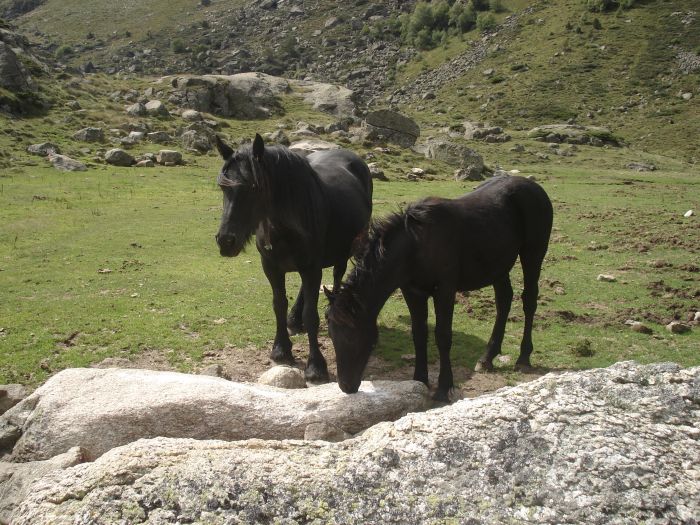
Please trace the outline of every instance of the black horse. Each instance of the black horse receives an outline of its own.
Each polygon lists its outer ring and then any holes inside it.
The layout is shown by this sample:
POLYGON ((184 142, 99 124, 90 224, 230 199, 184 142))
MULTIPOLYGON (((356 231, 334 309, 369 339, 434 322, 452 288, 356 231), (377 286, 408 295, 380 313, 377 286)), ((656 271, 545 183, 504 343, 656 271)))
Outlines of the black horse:
POLYGON ((323 267, 333 266, 334 289, 338 288, 347 266, 354 240, 366 236, 372 209, 372 182, 368 167, 358 156, 347 150, 320 151, 304 157, 280 146, 265 147, 261 137, 257 134, 252 146, 245 146, 235 152, 217 137, 217 148, 225 162, 217 180, 224 194, 223 214, 216 238, 222 256, 237 257, 254 233, 264 272, 271 284, 276 322, 276 334, 271 355, 274 362, 293 363, 292 344, 288 333, 308 332, 310 352, 305 374, 309 381, 328 381, 328 369, 317 340, 319 321, 317 306, 323 267), (288 303, 285 286, 285 274, 293 271, 300 273, 302 284, 296 301, 287 319, 288 303))
POLYGON ((541 186, 525 178, 504 176, 489 180, 471 193, 456 199, 428 198, 411 205, 402 213, 395 214, 373 225, 366 253, 356 261, 356 267, 337 293, 327 292, 331 304, 327 312, 329 331, 336 352, 338 384, 345 393, 353 393, 358 390, 370 353, 377 339, 376 318, 389 296, 400 287, 410 312, 416 356, 414 379, 428 384, 427 351, 427 332, 428 296, 433 298, 436 318, 435 335, 440 357, 440 370, 435 399, 446 400, 454 382, 449 355, 452 341, 452 321, 456 292, 479 289, 493 284, 496 298, 496 320, 486 351, 477 364, 477 369, 493 369, 492 360, 501 350, 505 326, 513 296, 509 273, 519 255, 524 275, 523 305, 525 316, 524 332, 516 368, 530 368, 530 355, 533 349, 531 335, 538 294, 538 282, 542 263, 548 247, 553 215, 551 202, 541 186))

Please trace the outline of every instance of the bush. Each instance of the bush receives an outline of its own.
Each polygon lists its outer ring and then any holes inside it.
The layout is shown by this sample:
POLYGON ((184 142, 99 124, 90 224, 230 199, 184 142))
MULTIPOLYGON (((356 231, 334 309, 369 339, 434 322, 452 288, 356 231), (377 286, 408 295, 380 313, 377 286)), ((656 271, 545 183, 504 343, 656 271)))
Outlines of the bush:
POLYGON ((184 53, 186 50, 186 46, 183 40, 179 38, 173 40, 171 44, 172 51, 175 53, 184 53))
POLYGON ((624 9, 629 9, 633 7, 636 1, 637 0, 584 0, 589 11, 596 12, 601 12, 608 11, 619 8, 624 9))
POLYGON ((495 17, 492 13, 488 12, 486 13, 479 13, 476 20, 476 26, 481 32, 487 31, 493 29, 496 25, 496 21, 495 17))
POLYGON ((490 10, 496 13, 501 13, 506 11, 505 7, 503 4, 502 0, 489 0, 489 6, 490 10))
POLYGON ((389 30, 400 34, 405 43, 416 47, 422 50, 431 49, 438 45, 446 45, 449 34, 459 35, 474 28, 476 21, 476 17, 474 5, 471 0, 469 4, 453 1, 439 0, 433 3, 422 1, 417 3, 412 13, 406 13, 393 22, 389 30))
POLYGON ((70 55, 74 52, 73 51, 71 47, 67 45, 63 45, 59 47, 58 47, 55 53, 56 57, 56 58, 60 59, 70 55))

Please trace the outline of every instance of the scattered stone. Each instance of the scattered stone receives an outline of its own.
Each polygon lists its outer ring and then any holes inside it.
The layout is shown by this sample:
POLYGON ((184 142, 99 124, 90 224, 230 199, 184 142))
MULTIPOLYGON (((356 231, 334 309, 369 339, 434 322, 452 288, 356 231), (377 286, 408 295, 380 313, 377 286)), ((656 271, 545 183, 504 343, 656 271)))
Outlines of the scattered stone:
POLYGON ((373 179, 378 180, 385 181, 389 181, 385 174, 383 170, 378 166, 378 163, 374 162, 368 164, 369 171, 373 179))
POLYGON ((289 138, 286 134, 282 129, 278 129, 278 130, 266 135, 267 140, 280 145, 289 146, 292 144, 289 138))
POLYGON ((693 209, 689 210, 684 213, 684 217, 687 218, 692 217, 694 215, 694 211, 692 210, 693 209))
POLYGON ((212 145, 210 139, 209 134, 203 133, 197 130, 193 129, 184 132, 180 137, 183 146, 186 150, 193 151, 200 153, 206 153, 212 149, 212 145))
POLYGON ((146 138, 151 142, 158 144, 167 144, 172 142, 172 137, 168 133, 161 131, 155 132, 147 133, 146 138))
POLYGON ((172 166, 182 164, 182 155, 180 152, 172 150, 160 150, 156 156, 156 160, 159 164, 172 166))
POLYGON ((422 178, 426 173, 424 169, 416 167, 412 167, 410 173, 413 175, 417 177, 422 178))
POLYGON ((73 139, 85 142, 104 142, 105 139, 103 129, 94 127, 88 127, 80 130, 73 135, 73 139))
MULTIPOLYGON (((343 443, 256 440, 229 442, 163 438, 138 441, 109 452, 94 462, 51 474, 36 483, 10 519, 14 525, 66 525, 85 522, 97 515, 102 522, 146 521, 156 523, 249 523, 278 520, 291 523, 305 521, 343 523, 442 523, 449 520, 458 523, 691 523, 696 521, 700 496, 696 465, 700 464, 700 444, 697 438, 699 368, 682 369, 675 364, 642 365, 626 362, 602 369, 551 374, 530 382, 426 412, 407 415, 397 421, 380 424, 343 443)), ((339 404, 356 406, 356 395, 343 397, 339 404)), ((197 423, 217 421, 200 412, 197 423)), ((326 423, 348 431, 338 423, 326 423)))
POLYGON ((515 145, 509 149, 510 152, 514 152, 521 153, 526 151, 524 146, 520 144, 517 144, 515 145))
POLYGON ((489 68, 482 71, 483 76, 489 77, 493 75, 495 72, 496 71, 492 68, 489 68))
POLYGON ((630 324, 631 330, 643 334, 649 335, 653 333, 652 329, 647 326, 641 322, 637 321, 632 321, 630 324))
POLYGON ((22 400, 27 397, 28 393, 27 389, 23 385, 17 384, 9 384, 7 385, 0 385, 0 415, 1 415, 14 406, 22 400))
POLYGON ((428 158, 444 162, 449 165, 457 167, 474 176, 482 175, 485 169, 483 158, 474 150, 465 146, 449 141, 439 139, 437 140, 429 140, 422 144, 414 148, 417 152, 422 153, 428 158))
POLYGON ((691 331, 691 327, 683 322, 677 321, 673 321, 666 325, 666 329, 670 332, 674 334, 682 334, 691 331))
POLYGON ((47 158, 54 168, 60 171, 87 171, 87 166, 81 162, 64 155, 49 153, 47 158))
POLYGON ((192 109, 187 109, 182 112, 180 116, 185 120, 192 122, 198 121, 202 120, 202 116, 200 112, 192 109))
POLYGON ((132 105, 131 105, 126 108, 126 113, 131 116, 144 116, 148 113, 145 106, 142 102, 138 102, 132 105))
POLYGON ((616 282, 617 280, 615 276, 607 274, 599 274, 597 277, 597 281, 606 282, 616 282))
POLYGON ((626 165, 626 168, 637 171, 642 172, 649 172, 656 171, 657 167, 653 164, 649 163, 637 162, 631 162, 626 165))
POLYGON ((22 435, 10 448, 12 461, 22 462, 47 459, 77 446, 82 447, 87 461, 91 461, 113 448, 144 438, 163 436, 198 439, 241 440, 253 438, 268 439, 302 439, 307 426, 312 423, 325 422, 353 435, 381 421, 393 420, 406 413, 426 409, 430 403, 428 389, 419 382, 363 382, 359 392, 350 398, 334 383, 304 389, 284 390, 268 386, 237 383, 207 376, 129 369, 97 369, 66 369, 53 376, 31 395, 0 417, 0 429, 19 429, 22 435))
POLYGON ((80 105, 79 101, 75 100, 73 100, 66 103, 66 107, 74 111, 78 111, 82 109, 81 105, 80 105))
POLYGON ((151 100, 144 105, 146 112, 149 116, 158 117, 167 117, 170 115, 164 104, 158 100, 151 100))
POLYGON ((682 94, 681 97, 683 100, 688 101, 692 99, 693 98, 693 94, 690 92, 686 92, 682 94))
POLYGON ((606 144, 616 146, 620 146, 620 141, 609 129, 595 126, 584 126, 573 124, 554 124, 533 128, 528 133, 529 137, 546 142, 554 142, 585 145, 596 146, 600 147, 606 144))
POLYGON ((109 164, 116 166, 126 167, 131 165, 135 162, 133 157, 128 153, 122 149, 118 148, 114 148, 109 150, 105 153, 105 161, 109 164))
POLYGON ((280 365, 271 368, 265 372, 258 378, 257 383, 259 384, 281 388, 292 389, 306 388, 306 383, 304 373, 300 370, 293 367, 280 365))
POLYGON ((27 151, 28 153, 45 157, 51 153, 57 154, 61 154, 60 148, 56 145, 49 142, 44 142, 46 143, 34 144, 27 147, 27 151))
POLYGON ((501 354, 499 355, 498 355, 496 359, 498 363, 505 365, 509 365, 512 361, 512 357, 509 355, 501 354))
POLYGON ((155 162, 149 159, 145 159, 137 162, 136 161, 135 167, 140 168, 150 168, 155 167, 155 162))

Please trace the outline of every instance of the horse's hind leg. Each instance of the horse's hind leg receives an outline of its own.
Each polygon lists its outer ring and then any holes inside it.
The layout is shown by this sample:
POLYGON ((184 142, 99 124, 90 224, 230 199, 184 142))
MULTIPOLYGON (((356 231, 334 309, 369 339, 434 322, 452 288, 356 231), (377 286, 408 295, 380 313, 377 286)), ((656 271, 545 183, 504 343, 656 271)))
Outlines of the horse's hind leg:
POLYGON ((303 286, 300 286, 296 301, 293 305, 287 318, 287 327, 289 335, 294 335, 305 332, 302 315, 304 306, 304 299, 303 286))
POLYGON ((498 281, 493 285, 495 293, 496 307, 496 318, 490 339, 489 340, 486 351, 477 363, 475 369, 476 371, 489 370, 493 370, 492 360, 501 352, 507 318, 510 310, 513 296, 513 290, 508 274, 504 278, 498 281))
POLYGON ((525 371, 531 367, 530 356, 533 350, 532 335, 534 316, 536 311, 539 292, 539 288, 538 283, 540 275, 542 262, 544 258, 544 254, 538 253, 521 253, 520 256, 524 279, 524 287, 522 295, 523 309, 525 316, 524 328, 519 357, 515 365, 516 370, 521 370, 525 371))
POLYGON ((305 372, 306 380, 313 383, 328 382, 329 378, 328 370, 326 361, 320 350, 318 340, 319 319, 318 310, 317 310, 319 291, 322 275, 322 270, 318 268, 313 269, 300 272, 304 297, 304 303, 302 315, 304 325, 307 330, 309 345, 309 356, 305 372))
POLYGON ((434 302, 436 322, 435 327, 435 337, 439 352, 440 364, 440 370, 438 380, 438 386, 433 398, 437 401, 449 401, 449 393, 453 386, 453 375, 451 366, 450 353, 452 342, 452 323, 454 310, 455 292, 454 288, 445 290, 438 288, 433 297, 434 302))

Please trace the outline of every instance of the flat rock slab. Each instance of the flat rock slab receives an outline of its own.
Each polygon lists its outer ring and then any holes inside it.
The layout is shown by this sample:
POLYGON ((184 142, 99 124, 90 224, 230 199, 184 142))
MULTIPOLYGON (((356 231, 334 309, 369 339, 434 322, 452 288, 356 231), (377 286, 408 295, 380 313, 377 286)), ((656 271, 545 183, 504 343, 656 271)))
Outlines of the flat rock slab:
POLYGON ((70 369, 62 371, 24 400, 0 417, 0 435, 14 433, 16 441, 11 453, 11 461, 22 462, 48 459, 77 446, 81 447, 86 460, 93 460, 111 449, 143 438, 164 437, 225 440, 229 441, 253 438, 274 439, 303 439, 308 424, 324 423, 350 434, 355 434, 381 421, 394 420, 409 412, 425 410, 430 404, 427 388, 419 382, 364 382, 358 395, 345 395, 335 383, 307 389, 289 390, 260 385, 235 383, 216 377, 129 369, 70 369))
POLYGON ((544 523, 636 524, 641 523, 696 523, 700 517, 700 368, 686 369, 670 364, 644 366, 625 362, 606 369, 551 375, 488 395, 375 426, 359 436, 341 443, 255 440, 234 443, 167 439, 143 440, 105 454, 94 463, 78 465, 38 481, 13 516, 13 525, 96 523, 185 523, 208 524, 241 523, 382 523, 461 523, 465 524, 544 523))

